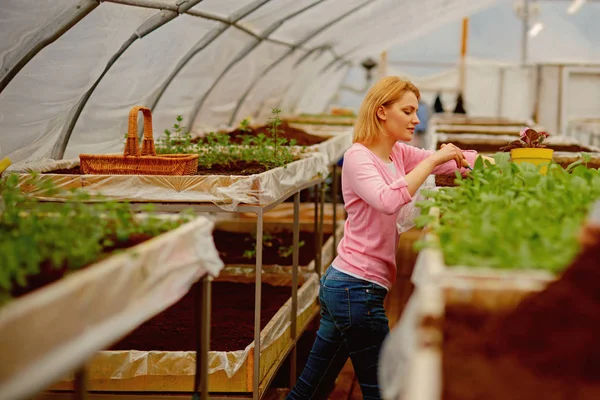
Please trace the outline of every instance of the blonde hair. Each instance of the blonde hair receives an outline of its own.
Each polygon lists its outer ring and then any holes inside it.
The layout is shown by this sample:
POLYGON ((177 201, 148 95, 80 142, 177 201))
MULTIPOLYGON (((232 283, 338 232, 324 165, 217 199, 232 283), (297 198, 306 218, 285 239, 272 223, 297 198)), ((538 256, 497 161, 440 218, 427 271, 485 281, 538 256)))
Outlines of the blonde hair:
POLYGON ((357 142, 366 145, 372 144, 378 137, 384 133, 381 121, 377 115, 377 111, 380 106, 387 107, 399 100, 406 91, 410 91, 416 95, 417 99, 420 99, 420 93, 416 86, 408 80, 404 80, 396 76, 389 76, 381 79, 371 88, 365 97, 360 107, 354 128, 353 142, 357 142))

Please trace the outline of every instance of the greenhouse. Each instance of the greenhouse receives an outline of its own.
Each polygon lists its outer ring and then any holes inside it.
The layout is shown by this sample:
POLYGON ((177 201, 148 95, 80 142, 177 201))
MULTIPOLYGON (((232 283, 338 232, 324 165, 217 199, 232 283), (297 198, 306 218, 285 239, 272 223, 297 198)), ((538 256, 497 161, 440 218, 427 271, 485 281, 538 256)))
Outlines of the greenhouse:
POLYGON ((600 399, 600 355, 592 345, 600 334, 600 29, 600 0, 0 0, 0 400, 43 399, 382 399, 393 400, 600 399))

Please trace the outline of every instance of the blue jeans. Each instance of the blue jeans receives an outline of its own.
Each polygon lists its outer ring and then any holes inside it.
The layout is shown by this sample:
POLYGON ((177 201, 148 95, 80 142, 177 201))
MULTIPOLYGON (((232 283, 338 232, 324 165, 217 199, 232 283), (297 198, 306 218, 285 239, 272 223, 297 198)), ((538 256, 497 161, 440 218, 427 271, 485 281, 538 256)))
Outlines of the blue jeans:
POLYGON ((364 399, 381 399, 378 381, 378 364, 381 345, 389 331, 388 319, 385 314, 384 301, 387 292, 383 287, 348 275, 330 267, 322 277, 319 295, 321 306, 321 319, 316 339, 305 367, 295 386, 286 399, 292 400, 325 399, 335 384, 335 380, 349 357, 352 362, 364 399))

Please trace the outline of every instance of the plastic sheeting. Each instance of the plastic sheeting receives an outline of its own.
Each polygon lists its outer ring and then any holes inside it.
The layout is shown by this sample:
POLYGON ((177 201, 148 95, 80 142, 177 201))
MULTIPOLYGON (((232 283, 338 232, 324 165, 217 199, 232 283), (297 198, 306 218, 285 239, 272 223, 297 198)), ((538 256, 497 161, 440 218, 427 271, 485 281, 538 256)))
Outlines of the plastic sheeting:
POLYGON ((308 133, 319 136, 331 136, 331 138, 323 142, 309 147, 309 148, 327 155, 329 165, 330 164, 335 164, 344 154, 347 149, 352 146, 353 128, 340 126, 330 126, 326 127, 317 125, 292 124, 292 126, 302 129, 308 133))
MULTIPOLYGON (((195 363, 196 355, 195 351, 180 351, 176 352, 160 351, 147 352, 131 350, 131 351, 101 351, 92 359, 89 369, 90 388, 94 390, 95 380, 121 380, 144 376, 167 376, 172 377, 195 375, 195 363)), ((237 351, 225 352, 209 351, 209 375, 223 370, 229 378, 233 377, 246 362, 250 353, 254 348, 254 341, 245 348, 237 351)), ((261 332, 261 352, 273 345, 284 333, 290 327, 291 311, 291 297, 273 317, 261 332)), ((300 315, 314 305, 318 295, 319 287, 319 277, 314 273, 305 274, 299 273, 299 283, 304 283, 298 290, 298 302, 297 315, 300 315)), ((235 282, 251 284, 255 282, 254 271, 250 269, 243 270, 226 268, 221 273, 219 281, 235 282)), ((291 275, 289 271, 285 274, 281 274, 276 270, 267 270, 262 273, 262 282, 278 286, 291 286, 291 275)), ((171 389, 166 387, 162 390, 168 391, 171 389)))
MULTIPOLYGON (((312 152, 304 155, 301 159, 286 165, 251 176, 204 175, 182 176, 104 175, 79 175, 41 174, 39 179, 53 181, 58 187, 63 189, 82 188, 92 193, 99 193, 111 199, 142 202, 183 203, 214 203, 224 210, 234 211, 238 204, 267 205, 296 190, 303 184, 328 175, 327 156, 321 153, 312 152)), ((11 167, 8 171, 21 173, 38 172, 45 172, 63 168, 69 168, 79 165, 79 159, 58 161, 50 160, 30 164, 25 167, 11 167)), ((23 187, 23 191, 36 190, 36 188, 23 187)), ((29 175, 23 175, 23 181, 29 175)))
POLYGON ((98 3, 91 0, 56 0, 50 5, 34 0, 2 2, 0 13, 2 38, 0 78, 14 67, 16 75, 0 93, 0 156, 9 156, 14 162, 62 157, 63 139, 68 143, 65 159, 83 152, 108 153, 119 150, 126 113, 132 104, 151 106, 157 118, 157 133, 171 126, 177 115, 182 115, 186 124, 192 128, 230 124, 249 115, 265 118, 265 109, 276 107, 287 113, 300 110, 324 112, 345 73, 347 65, 379 52, 393 42, 408 41, 450 19, 457 19, 475 10, 492 4, 493 0, 474 3, 463 0, 429 0, 416 4, 391 0, 243 0, 204 0, 186 10, 190 3, 171 0, 147 0, 141 1, 109 0, 98 3), (426 24, 418 17, 428 15, 426 24))
POLYGON ((0 351, 3 361, 0 365, 0 399, 24 398, 41 390, 90 358, 97 350, 105 348, 144 322, 173 304, 185 295, 193 283, 206 274, 217 276, 223 265, 215 248, 212 237, 213 223, 204 217, 199 217, 191 222, 171 231, 70 275, 57 282, 14 301, 0 308, 0 351))
MULTIPOLYGON (((123 111, 137 105, 152 106, 153 95, 159 90, 169 74, 176 68, 178 62, 190 51, 200 38, 206 35, 217 26, 218 22, 182 15, 140 40, 136 40, 116 62, 99 83, 78 119, 66 152, 65 157, 76 157, 80 154, 108 153, 122 150, 122 137, 127 131, 128 117, 123 111)), ((155 125, 155 132, 160 133, 176 122, 174 117, 169 121, 165 121, 165 125, 155 125)), ((197 85, 194 90, 199 91, 197 85)))

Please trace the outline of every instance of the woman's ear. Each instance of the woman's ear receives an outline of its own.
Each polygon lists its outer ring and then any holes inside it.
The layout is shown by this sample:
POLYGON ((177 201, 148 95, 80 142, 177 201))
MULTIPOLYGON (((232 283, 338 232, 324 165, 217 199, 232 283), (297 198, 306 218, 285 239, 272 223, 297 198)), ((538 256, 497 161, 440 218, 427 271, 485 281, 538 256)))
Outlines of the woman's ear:
POLYGON ((376 115, 382 120, 386 120, 387 118, 386 114, 386 110, 384 106, 379 106, 377 110, 376 115))

